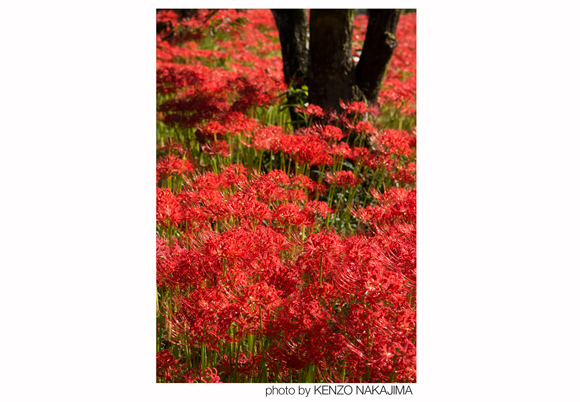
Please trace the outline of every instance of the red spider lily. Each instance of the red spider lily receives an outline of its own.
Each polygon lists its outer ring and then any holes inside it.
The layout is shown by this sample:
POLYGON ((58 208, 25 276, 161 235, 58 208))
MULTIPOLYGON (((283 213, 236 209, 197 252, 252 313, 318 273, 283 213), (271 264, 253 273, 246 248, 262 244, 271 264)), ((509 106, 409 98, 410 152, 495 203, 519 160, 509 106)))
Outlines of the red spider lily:
POLYGON ((327 174, 325 180, 330 184, 339 187, 343 188, 354 187, 361 182, 361 179, 355 177, 352 171, 340 171, 333 174, 327 174))
POLYGON ((360 133, 366 132, 367 133, 371 133, 375 131, 375 130, 371 123, 367 121, 360 121, 355 125, 354 130, 360 133))
POLYGON ((416 165, 414 162, 410 162, 406 168, 401 168, 396 172, 395 172, 393 177, 400 183, 413 184, 416 182, 416 165))
POLYGON ((343 343, 340 335, 334 332, 328 321, 329 316, 319 301, 295 293, 286 299, 280 310, 276 320, 271 322, 267 331, 268 336, 280 341, 268 352, 272 360, 291 370, 299 370, 310 364, 319 364, 325 360, 331 360, 341 351, 343 343), (320 339, 325 339, 325 342, 320 342, 320 339), (280 334, 284 334, 283 338, 280 334))
POLYGON ((180 157, 172 155, 168 155, 160 159, 157 163, 157 172, 161 178, 171 175, 176 174, 181 175, 187 173, 193 173, 194 169, 193 166, 189 160, 180 158, 180 157))
POLYGON ((295 110, 300 113, 302 113, 308 116, 313 115, 317 117, 321 117, 325 116, 325 113, 322 108, 316 105, 310 104, 309 105, 305 107, 301 106, 296 107, 295 110))
POLYGON ((389 170, 393 166, 395 161, 390 157, 390 154, 384 153, 377 154, 375 153, 369 153, 365 156, 362 156, 362 162, 364 166, 367 166, 372 169, 381 169, 389 170))
MULTIPOLYGON (((192 18, 180 19, 175 13, 158 13, 158 21, 167 28, 157 36, 157 63, 158 119, 173 128, 169 131, 161 124, 157 135, 164 135, 164 147, 158 147, 157 177, 180 175, 175 192, 161 187, 157 190, 157 269, 159 333, 161 348, 173 345, 158 352, 158 382, 300 381, 312 369, 317 382, 407 382, 416 380, 416 253, 415 130, 387 130, 379 117, 376 128, 362 117, 380 110, 360 102, 342 103, 343 111, 325 114, 316 104, 294 109, 320 124, 292 131, 265 125, 264 110, 285 90, 279 44, 275 22, 269 10, 196 10, 192 18), (333 212, 344 228, 343 214, 314 199, 332 187, 330 197, 336 196, 336 187, 351 188, 371 174, 371 184, 387 191, 369 190, 376 204, 362 209, 362 200, 355 196, 348 206, 357 235, 348 235, 325 229, 333 212), (219 157, 221 173, 206 172, 207 166, 195 162, 201 150, 207 153, 203 158, 230 155, 242 165, 229 164, 219 157), (358 135, 365 147, 351 148, 343 139, 347 134, 358 135), (265 173, 244 168, 258 164, 265 173), (206 38, 198 43, 185 40, 196 36, 206 38), (274 169, 281 160, 286 172, 274 169)), ((411 128, 415 122, 400 116, 416 114, 415 17, 402 15, 397 34, 397 48, 379 98, 380 107, 411 128)), ((356 16, 354 27, 355 53, 361 49, 368 17, 356 16)))
POLYGON ((157 204, 156 208, 157 220, 157 224, 165 226, 174 225, 178 225, 182 220, 182 214, 181 207, 176 197, 169 189, 163 188, 157 188, 157 204))
POLYGON ((356 163, 360 163, 364 161, 368 156, 370 151, 366 148, 356 147, 354 147, 350 155, 350 159, 354 160, 356 163))
POLYGON ((338 141, 347 136, 347 134, 344 134, 340 128, 335 126, 327 125, 324 126, 317 124, 312 127, 302 130, 303 133, 313 135, 317 137, 322 140, 329 141, 331 140, 338 141))
POLYGON ((224 120, 224 124, 225 130, 229 133, 233 135, 248 134, 253 131, 259 127, 259 125, 256 119, 244 117, 241 113, 233 111, 225 115, 224 120))
POLYGON ((352 150, 347 143, 342 142, 337 144, 333 144, 330 151, 330 154, 339 156, 346 159, 346 158, 350 159, 352 156, 352 150))
POLYGON ((186 94, 180 98, 172 99, 167 101, 159 106, 159 111, 163 113, 163 120, 165 124, 172 126, 176 125, 183 127, 196 127, 201 121, 205 120, 216 119, 228 112, 231 106, 225 100, 221 100, 213 93, 192 92, 186 94))
POLYGON ((167 350, 163 350, 157 354, 157 381, 162 380, 162 382, 172 382, 175 380, 174 376, 178 373, 179 369, 177 366, 177 362, 170 352, 167 350))
POLYGON ((279 85, 273 84, 275 85, 269 84, 264 81, 264 76, 260 76, 260 80, 255 79, 251 81, 245 77, 238 77, 235 81, 231 83, 232 87, 238 92, 238 98, 232 105, 232 111, 245 112, 250 108, 256 106, 263 106, 268 104, 275 96, 279 85))
POLYGON ((216 155, 220 155, 224 157, 230 156, 231 152, 230 147, 227 141, 222 140, 220 141, 216 141, 212 143, 202 145, 202 150, 209 155, 213 156, 216 155))
POLYGON ((340 100, 339 102, 340 106, 344 109, 346 113, 350 113, 358 115, 363 115, 363 114, 368 112, 369 110, 367 106, 364 102, 352 102, 347 105, 343 102, 345 101, 340 100))
POLYGON ((200 371, 192 371, 185 375, 185 383, 197 383, 201 382, 206 383, 222 383, 221 379, 218 374, 215 368, 206 367, 203 371, 199 370, 200 371))
POLYGON ((216 121, 211 121, 204 127, 199 129, 207 135, 211 137, 219 135, 222 135, 226 130, 226 128, 216 121))
POLYGON ((280 204, 272 214, 272 220, 280 225, 285 226, 289 225, 294 226, 305 227, 313 225, 315 221, 311 215, 303 214, 301 209, 298 205, 291 203, 287 204, 280 204))
POLYGON ((371 138, 373 144, 380 152, 387 153, 398 156, 404 155, 409 156, 413 155, 413 151, 410 146, 410 142, 412 137, 406 130, 400 130, 388 129, 381 132, 376 132, 371 138))
POLYGON ((370 189, 372 196, 379 201, 379 205, 351 211, 352 215, 364 222, 372 223, 375 228, 394 223, 413 222, 416 220, 416 190, 406 190, 402 188, 391 188, 386 193, 380 194, 374 189, 370 189))
POLYGON ((185 289, 189 286, 196 286, 201 284, 202 276, 199 269, 199 254, 194 251, 176 245, 169 247, 166 240, 157 238, 157 282, 159 287, 169 287, 185 289))
POLYGON ((180 90, 197 84, 203 82, 204 78, 204 74, 198 66, 184 65, 170 65, 172 66, 162 65, 157 68, 157 92, 167 94, 172 93, 176 93, 180 90))

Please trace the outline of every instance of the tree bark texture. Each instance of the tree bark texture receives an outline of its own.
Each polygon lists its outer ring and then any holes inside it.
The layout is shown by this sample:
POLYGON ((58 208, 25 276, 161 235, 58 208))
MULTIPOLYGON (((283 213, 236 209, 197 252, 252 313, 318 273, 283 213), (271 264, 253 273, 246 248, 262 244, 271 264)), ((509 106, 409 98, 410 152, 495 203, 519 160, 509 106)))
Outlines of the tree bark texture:
POLYGON ((297 83, 304 80, 306 77, 308 58, 308 38, 309 34, 308 27, 308 18, 307 11, 303 9, 273 9, 272 12, 274 16, 278 30, 282 50, 283 66, 285 81, 289 86, 293 81, 297 83))
MULTIPOLYGON (((308 87, 309 102, 328 110, 340 110, 340 102, 364 101, 376 104, 381 86, 397 43, 395 35, 401 11, 389 9, 369 10, 369 20, 361 57, 357 65, 354 64, 352 49, 354 10, 335 9, 311 10, 309 22, 306 10, 294 9, 290 10, 272 10, 277 26, 281 43, 285 80, 286 84, 302 84, 304 78, 308 87)), ((288 99, 293 103, 296 99, 288 99)))
POLYGON ((318 10, 312 9, 310 13, 310 43, 308 55, 308 66, 307 83, 309 90, 309 102, 317 105, 327 110, 340 110, 339 100, 342 99, 346 102, 362 99, 362 94, 356 84, 356 76, 352 54, 352 43, 354 10, 332 10, 328 9, 318 10))
POLYGON ((380 10, 369 10, 369 19, 365 39, 361 56, 359 62, 356 67, 357 84, 369 103, 377 103, 380 88, 392 56, 397 44, 395 34, 399 19, 402 10, 382 9, 380 10))

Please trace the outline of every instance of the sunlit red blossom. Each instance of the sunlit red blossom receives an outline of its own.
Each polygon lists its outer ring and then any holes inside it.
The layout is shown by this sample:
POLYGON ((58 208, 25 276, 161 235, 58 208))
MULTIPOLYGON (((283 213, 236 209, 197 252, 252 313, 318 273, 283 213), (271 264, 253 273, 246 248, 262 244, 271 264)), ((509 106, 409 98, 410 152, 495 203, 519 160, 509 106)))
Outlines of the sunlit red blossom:
POLYGON ((369 121, 361 121, 356 124, 354 130, 360 133, 366 132, 367 133, 371 133, 374 131, 374 127, 372 125, 369 121))
POLYGON ((172 10, 159 10, 156 14, 156 21, 159 22, 174 22, 174 23, 178 21, 178 15, 172 10))
POLYGON ((413 184, 416 182, 416 165, 414 162, 410 162, 407 167, 398 169, 394 174, 394 178, 398 181, 402 183, 413 184))
POLYGON ((323 126, 319 125, 314 125, 313 127, 305 129, 304 132, 310 134, 314 135, 323 140, 329 141, 330 140, 338 141, 347 136, 342 131, 339 127, 328 125, 323 126))
POLYGON ((278 315, 277 320, 272 322, 268 329, 268 335, 279 340, 268 353, 275 359, 281 362, 291 369, 298 370, 310 364, 320 364, 326 359, 333 359, 343 347, 342 337, 334 332, 328 320, 329 316, 327 311, 322 307, 320 301, 311 298, 299 297, 297 293, 285 300, 278 315), (325 342, 320 342, 320 339, 325 339, 325 342), (280 334, 286 335, 282 338, 280 334))
POLYGON ((352 154, 352 150, 347 143, 343 142, 340 142, 340 143, 332 145, 330 152, 332 155, 336 155, 346 159, 346 157, 350 159, 352 154))
POLYGON ((170 140, 171 141, 168 141, 166 145, 162 147, 158 145, 157 149, 161 151, 165 151, 169 154, 172 154, 180 157, 184 157, 187 153, 187 152, 183 147, 181 143, 170 140))
POLYGON ((280 127, 276 126, 272 126, 258 130, 254 138, 253 146, 257 149, 263 149, 272 152, 276 152, 280 151, 285 153, 298 163, 318 166, 323 165, 328 165, 332 163, 332 159, 329 153, 330 148, 326 141, 322 141, 315 136, 310 134, 300 135, 291 135, 283 134, 280 127))
POLYGON ((221 187, 221 183, 218 175, 212 172, 208 172, 202 175, 198 173, 195 174, 190 184, 191 187, 196 189, 196 191, 207 190, 216 190, 221 187))
POLYGON ((312 166, 329 165, 332 163, 332 159, 329 153, 329 145, 324 141, 319 140, 313 136, 308 135, 306 136, 287 136, 283 138, 282 148, 283 152, 289 154, 296 162, 308 164, 312 166))
POLYGON ((238 187, 243 187, 249 182, 246 175, 248 171, 243 165, 235 164, 229 164, 231 165, 224 166, 222 172, 219 174, 218 179, 220 183, 220 188, 225 188, 230 187, 234 185, 238 187))
POLYGON ((193 172, 193 166, 189 160, 180 158, 180 157, 173 155, 168 155, 160 159, 157 163, 157 173, 162 177, 168 176, 174 174, 180 175, 193 172))
POLYGON ((309 220, 314 220, 318 218, 326 218, 330 213, 335 212, 330 208, 326 202, 318 201, 311 200, 306 202, 302 212, 307 216, 309 220))
POLYGON ((311 179, 303 175, 298 175, 293 177, 292 178, 292 185, 302 189, 307 190, 310 194, 319 192, 317 193, 324 194, 327 190, 327 186, 323 183, 316 183, 311 179))
POLYGON ((198 259, 196 253, 192 251, 176 245, 169 247, 166 240, 161 238, 157 238, 157 284, 161 287, 169 286, 179 288, 185 288, 193 285, 197 285, 200 279, 198 259))
POLYGON ((302 113, 308 116, 313 115, 317 117, 323 117, 325 114, 324 110, 320 107, 316 105, 310 104, 309 105, 305 107, 303 106, 299 106, 294 109, 298 112, 302 113))
POLYGON ((227 141, 223 140, 219 140, 214 142, 205 144, 201 147, 203 151, 209 155, 220 155, 224 157, 230 156, 231 152, 230 147, 227 141))
POLYGON ((180 204, 182 213, 181 212, 182 220, 191 224, 191 223, 196 222, 202 223, 208 221, 208 215, 202 206, 203 200, 198 191, 183 191, 176 196, 176 197, 180 204))
POLYGON ((340 99, 339 103, 342 108, 348 113, 353 113, 359 115, 361 115, 369 111, 368 107, 367 106, 364 102, 352 102, 347 105, 341 100, 340 99))
POLYGON ((166 226, 173 225, 178 225, 182 219, 182 213, 180 205, 177 199, 170 189, 164 188, 157 188, 157 204, 156 208, 157 224, 166 226))
POLYGON ((206 135, 212 136, 219 135, 223 134, 225 131, 225 127, 222 126, 219 122, 215 121, 210 121, 203 129, 204 133, 206 133, 206 135))
POLYGON ((273 211, 272 216, 273 221, 277 222, 282 225, 305 226, 309 226, 313 224, 314 220, 309 218, 302 213, 301 209, 298 205, 291 203, 286 204, 281 204, 273 211))
POLYGON ((393 79, 386 80, 384 84, 385 89, 380 90, 379 95, 379 102, 385 104, 400 106, 403 104, 415 104, 416 100, 416 84, 414 80, 409 80, 405 82, 401 82, 401 80, 397 78, 391 78, 393 79))
POLYGON ((310 192, 314 191, 316 183, 311 179, 305 175, 299 174, 300 175, 293 176, 291 179, 291 183, 293 186, 297 186, 299 188, 308 190, 310 192))
POLYGON ((366 148, 359 147, 355 147, 352 151, 350 157, 350 159, 354 160, 357 163, 363 161, 367 158, 369 154, 369 150, 366 148))
POLYGON ((292 202, 296 202, 305 201, 307 200, 307 194, 302 190, 295 190, 289 189, 287 195, 287 199, 292 202))
POLYGON ((228 201, 220 205, 221 210, 225 212, 226 216, 230 216, 245 221, 249 219, 260 221, 272 219, 270 210, 267 204, 256 200, 255 196, 249 193, 238 192, 231 197, 228 201))
POLYGON ((280 140, 284 135, 280 126, 268 126, 258 130, 255 134, 252 146, 258 149, 263 149, 263 150, 276 152, 280 150, 281 147, 280 140))
POLYGON ((279 201, 288 200, 289 196, 287 191, 290 180, 284 171, 275 169, 264 175, 261 175, 254 179, 251 186, 251 190, 255 193, 257 197, 267 202, 276 200, 279 201))
POLYGON ((342 188, 355 187, 362 180, 359 178, 355 178, 353 172, 349 171, 340 171, 333 174, 328 174, 325 179, 329 184, 342 188))
POLYGON ((376 228, 386 224, 408 222, 416 222, 416 189, 408 190, 401 188, 392 188, 384 193, 378 193, 375 189, 371 188, 371 195, 380 203, 375 206, 371 206, 357 210, 353 210, 352 215, 364 222, 372 223, 376 228))
POLYGON ((242 113, 236 112, 231 112, 226 114, 224 118, 224 126, 227 132, 233 135, 247 134, 258 128, 259 124, 256 119, 244 117, 242 113))
MULTIPOLYGON (((366 208, 351 208, 352 221, 359 219, 360 235, 343 237, 335 233, 321 231, 321 221, 333 212, 324 201, 313 201, 315 194, 327 191, 327 186, 303 175, 289 177, 282 171, 249 174, 242 166, 226 165, 219 174, 184 169, 183 190, 174 196, 168 189, 158 190, 158 225, 179 225, 177 232, 160 227, 157 242, 157 286, 170 290, 172 308, 159 312, 173 352, 187 344, 195 360, 199 358, 200 345, 218 354, 217 365, 202 369, 181 356, 179 360, 164 350, 158 357, 158 381, 212 382, 233 380, 234 370, 238 379, 256 378, 264 373, 263 358, 269 381, 298 380, 296 370, 316 364, 316 381, 353 382, 408 382, 416 379, 416 323, 415 300, 416 278, 416 194, 404 188, 392 188, 384 193, 370 191, 377 204, 366 208), (267 339, 270 348, 265 351, 257 341, 252 351, 245 350, 249 334, 267 339), (225 352, 232 346, 241 350, 233 359, 225 352)), ((335 171, 343 157, 388 176, 390 181, 373 182, 381 188, 414 185, 416 133, 379 131, 358 115, 373 112, 363 104, 343 104, 344 112, 328 114, 325 124, 335 124, 353 134, 374 135, 369 148, 351 148, 346 144, 330 145, 345 135, 335 126, 317 126, 286 133, 279 127, 260 128, 259 122, 241 114, 258 103, 266 105, 284 89, 280 43, 265 43, 278 34, 270 10, 221 11, 197 10, 193 19, 178 22, 176 16, 162 16, 187 34, 157 37, 158 93, 171 95, 158 97, 160 122, 181 127, 197 128, 206 151, 214 152, 225 135, 242 135, 240 142, 257 150, 285 153, 286 167, 325 164, 335 171), (177 44, 189 35, 210 34, 210 25, 217 34, 213 49, 203 49, 194 42, 177 44), (250 19, 238 25, 235 19, 241 16, 250 19)), ((398 45, 379 101, 411 117, 416 113, 415 34, 415 17, 401 16, 397 35, 398 45)), ((160 167, 165 173, 181 168, 168 161, 191 160, 191 151, 171 146, 160 149, 160 167)), ((354 27, 355 52, 361 49, 368 17, 356 16, 354 27)), ((312 104, 297 111, 320 118, 322 109, 312 104)), ((332 185, 340 184, 340 175, 331 175, 332 185)), ((350 175, 343 185, 354 185, 352 171, 350 175)))
POLYGON ((371 138, 374 146, 382 152, 399 156, 404 155, 411 156, 413 152, 410 146, 411 135, 405 130, 387 129, 381 132, 376 132, 371 138))

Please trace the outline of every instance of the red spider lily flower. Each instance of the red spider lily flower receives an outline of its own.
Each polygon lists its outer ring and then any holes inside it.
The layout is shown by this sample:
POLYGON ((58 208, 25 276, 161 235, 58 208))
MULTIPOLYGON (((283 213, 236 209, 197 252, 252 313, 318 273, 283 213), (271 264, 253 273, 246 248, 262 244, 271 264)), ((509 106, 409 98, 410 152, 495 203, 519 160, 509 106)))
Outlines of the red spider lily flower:
POLYGON ((410 162, 406 168, 401 168, 396 171, 393 176, 397 181, 401 183, 414 184, 416 181, 416 165, 414 162, 410 162))
POLYGON ((346 105, 342 99, 338 101, 340 105, 347 113, 353 113, 359 115, 361 115, 369 111, 369 110, 365 103, 363 102, 352 102, 347 105, 346 105))
POLYGON ((317 117, 322 117, 326 114, 325 113, 322 108, 316 105, 310 104, 309 105, 305 107, 301 106, 296 107, 295 110, 300 113, 306 114, 308 116, 313 115, 317 117))
POLYGON ((161 177, 165 177, 170 175, 175 174, 181 175, 187 173, 193 173, 193 166, 189 160, 180 158, 180 157, 172 155, 168 155, 157 162, 157 174, 161 177))
POLYGON ((217 369, 209 367, 207 367, 203 370, 192 371, 188 372, 185 376, 185 382, 188 383, 222 383, 221 379, 218 374, 217 369))
POLYGON ((314 201, 312 200, 305 203, 304 212, 309 213, 313 213, 320 216, 324 218, 329 214, 334 212, 328 205, 326 202, 318 201, 314 201))
POLYGON ((242 113, 238 112, 231 112, 226 114, 224 118, 224 126, 227 132, 233 135, 248 134, 253 131, 259 127, 257 120, 252 118, 246 118, 242 113))
POLYGON ((380 154, 373 153, 369 153, 363 157, 363 165, 368 167, 372 169, 378 169, 382 168, 388 170, 393 166, 395 161, 389 155, 384 153, 380 154))
POLYGON ((395 223, 416 222, 416 189, 408 190, 401 188, 390 188, 387 192, 380 194, 373 188, 370 189, 371 194, 380 204, 376 206, 371 206, 357 210, 351 210, 352 215, 364 222, 372 223, 375 228, 380 228, 395 223))
POLYGON ((244 187, 248 184, 247 173, 247 169, 242 165, 236 164, 232 164, 224 167, 222 171, 218 176, 219 188, 228 188, 232 186, 240 187, 244 187))
POLYGON ((356 131, 360 133, 365 132, 370 133, 374 132, 374 128, 370 122, 368 121, 361 121, 357 123, 354 128, 355 130, 356 131))
POLYGON ((253 146, 257 149, 262 149, 267 151, 271 151, 275 152, 280 150, 279 144, 280 140, 283 136, 282 129, 280 126, 269 126, 260 129, 256 131, 253 142, 253 146))
POLYGON ((412 137, 407 131, 403 130, 386 129, 382 132, 376 132, 371 138, 374 148, 383 153, 386 153, 398 156, 404 155, 409 156, 413 155, 413 151, 410 146, 410 142, 412 137))
POLYGON ((355 178, 353 172, 349 171, 340 171, 333 174, 327 174, 325 180, 330 184, 339 187, 343 188, 354 187, 361 182, 361 178, 355 178))
POLYGON ((346 159, 346 158, 350 159, 352 155, 352 150, 348 144, 344 142, 341 142, 337 144, 333 144, 331 149, 330 152, 332 155, 336 155, 341 156, 341 157, 346 159))
POLYGON ((157 353, 157 381, 168 382, 173 382, 177 379, 175 377, 179 370, 176 360, 168 350, 163 350, 157 353))
POLYGON ((323 194, 328 190, 326 185, 323 183, 315 183, 312 179, 300 174, 292 177, 291 180, 292 185, 298 188, 306 191, 312 195, 316 193, 323 194))
POLYGON ((209 144, 205 144, 201 147, 204 152, 212 156, 216 155, 220 155, 224 157, 227 157, 231 155, 230 147, 227 141, 223 140, 219 140, 209 144))
POLYGON ((350 159, 351 159, 357 163, 359 163, 363 161, 367 158, 369 154, 369 150, 366 148, 358 147, 354 147, 351 152, 350 159))
POLYGON ((313 224, 314 220, 309 218, 302 213, 301 209, 298 205, 290 203, 291 204, 282 204, 278 206, 276 210, 272 214, 272 220, 282 225, 305 226, 309 226, 313 224))
POLYGON ((206 135, 211 136, 220 135, 224 133, 226 129, 219 122, 215 121, 210 121, 203 129, 199 129, 204 132, 206 135))
POLYGON ((177 199, 170 189, 164 188, 157 188, 157 204, 156 208, 157 220, 157 224, 165 226, 174 225, 179 225, 182 220, 182 214, 181 207, 177 199))
POLYGON ((303 130, 303 132, 309 134, 317 136, 320 139, 328 141, 333 140, 338 141, 347 136, 347 134, 344 134, 340 128, 334 126, 328 125, 322 126, 317 124, 310 128, 303 130))
POLYGON ((171 247, 167 246, 167 240, 161 238, 157 238, 157 284, 161 287, 174 287, 183 289, 189 286, 198 284, 201 278, 199 268, 199 259, 196 252, 183 248, 178 245, 171 247))

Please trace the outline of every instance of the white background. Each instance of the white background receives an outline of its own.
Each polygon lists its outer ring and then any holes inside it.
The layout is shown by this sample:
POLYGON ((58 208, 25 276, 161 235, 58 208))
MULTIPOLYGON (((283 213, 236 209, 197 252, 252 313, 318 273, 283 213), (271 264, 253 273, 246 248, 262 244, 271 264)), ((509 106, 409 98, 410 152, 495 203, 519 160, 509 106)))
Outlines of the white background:
MULTIPOLYGON (((231 384, 221 385, 155 384, 155 7, 220 8, 323 7, 364 8, 398 7, 418 9, 418 381, 409 400, 426 401, 567 401, 578 400, 579 358, 578 331, 579 237, 578 153, 579 77, 577 12, 564 1, 547 4, 497 1, 470 3, 455 1, 329 2, 118 2, 73 3, 59 1, 14 3, 20 6, 3 6, 1 27, 1 223, 1 371, 0 399, 7 401, 175 401, 217 400, 222 397, 248 401, 264 399, 266 385, 231 384)), ((379 400, 368 396, 346 400, 379 400)), ((277 397, 279 401, 304 397, 277 397)))

